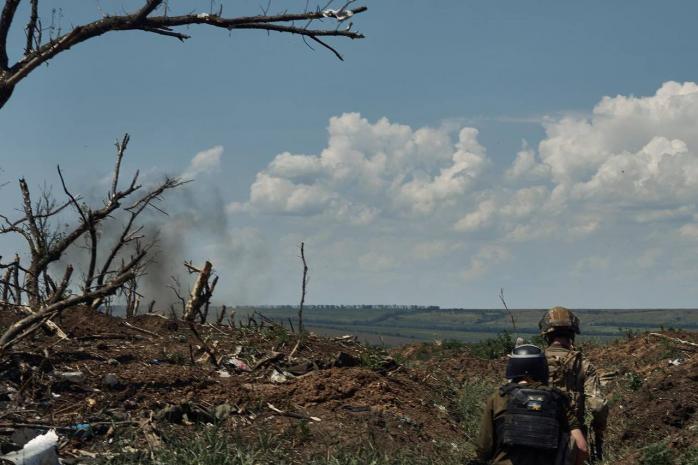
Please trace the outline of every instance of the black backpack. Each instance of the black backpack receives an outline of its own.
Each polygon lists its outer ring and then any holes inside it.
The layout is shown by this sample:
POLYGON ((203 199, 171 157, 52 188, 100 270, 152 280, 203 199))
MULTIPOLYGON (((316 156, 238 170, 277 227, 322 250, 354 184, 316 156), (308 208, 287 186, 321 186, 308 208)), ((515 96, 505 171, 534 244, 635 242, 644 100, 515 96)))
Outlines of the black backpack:
POLYGON ((546 450, 554 450, 558 448, 562 432, 560 422, 564 399, 560 393, 555 390, 540 388, 528 388, 524 385, 512 383, 501 387, 500 394, 508 397, 506 411, 496 422, 496 431, 498 440, 502 446, 519 447, 527 447, 546 450))

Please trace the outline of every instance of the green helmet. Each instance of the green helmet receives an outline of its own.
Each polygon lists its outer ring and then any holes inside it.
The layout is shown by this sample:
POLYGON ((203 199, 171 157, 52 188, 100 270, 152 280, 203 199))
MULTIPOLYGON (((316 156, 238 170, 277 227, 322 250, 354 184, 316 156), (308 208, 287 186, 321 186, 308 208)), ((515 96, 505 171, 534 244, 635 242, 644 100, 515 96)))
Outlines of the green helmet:
POLYGON ((580 322, 579 318, 572 312, 568 309, 560 306, 556 306, 547 311, 540 321, 539 326, 542 336, 547 335, 559 330, 565 330, 573 332, 575 334, 580 334, 580 330, 579 326, 580 322))

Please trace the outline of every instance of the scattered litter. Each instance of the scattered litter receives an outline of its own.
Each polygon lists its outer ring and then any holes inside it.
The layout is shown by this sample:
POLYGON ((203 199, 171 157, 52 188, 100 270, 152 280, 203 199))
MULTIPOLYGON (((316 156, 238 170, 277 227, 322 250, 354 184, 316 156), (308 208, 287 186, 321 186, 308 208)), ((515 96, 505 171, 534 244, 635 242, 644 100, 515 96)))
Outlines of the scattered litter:
POLYGON ((21 450, 4 455, 0 457, 17 465, 58 465, 59 463, 57 452, 57 447, 58 437, 55 430, 49 430, 47 433, 37 436, 28 442, 21 450))
POLYGON ((79 384, 85 382, 85 374, 81 371, 73 371, 71 372, 55 372, 56 376, 66 381, 73 383, 79 384))
POLYGON ((271 382, 278 384, 284 383, 289 379, 282 373, 281 373, 275 369, 274 369, 270 377, 271 382))
POLYGON ((71 427, 75 431, 74 436, 81 439, 90 439, 93 435, 93 431, 92 426, 88 423, 80 423, 71 427))
POLYGON ((230 378, 231 376, 231 375, 227 370, 221 369, 222 370, 218 370, 217 372, 221 378, 230 378))
POLYGON ((669 360, 669 365, 678 366, 680 366, 682 363, 681 359, 677 358, 678 359, 669 360))
POLYGON ((231 366, 240 371, 250 372, 252 371, 248 364, 244 361, 236 357, 230 357, 226 362, 226 364, 231 366))

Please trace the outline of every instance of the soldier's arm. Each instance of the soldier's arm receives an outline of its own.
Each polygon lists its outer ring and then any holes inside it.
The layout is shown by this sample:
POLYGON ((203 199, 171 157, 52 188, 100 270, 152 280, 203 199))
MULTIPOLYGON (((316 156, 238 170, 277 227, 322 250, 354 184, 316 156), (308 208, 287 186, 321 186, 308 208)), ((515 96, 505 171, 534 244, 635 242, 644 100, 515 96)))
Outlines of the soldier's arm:
POLYGON ((494 456, 494 429, 493 406, 493 399, 491 396, 487 401, 485 408, 482 415, 479 433, 476 443, 476 447, 477 457, 481 460, 486 461, 490 459, 494 456))
POLYGON ((608 414, 608 404, 603 395, 600 378, 595 367, 589 362, 585 360, 582 365, 585 379, 584 384, 586 402, 589 410, 592 415, 593 421, 592 425, 595 430, 602 431, 606 426, 608 414))

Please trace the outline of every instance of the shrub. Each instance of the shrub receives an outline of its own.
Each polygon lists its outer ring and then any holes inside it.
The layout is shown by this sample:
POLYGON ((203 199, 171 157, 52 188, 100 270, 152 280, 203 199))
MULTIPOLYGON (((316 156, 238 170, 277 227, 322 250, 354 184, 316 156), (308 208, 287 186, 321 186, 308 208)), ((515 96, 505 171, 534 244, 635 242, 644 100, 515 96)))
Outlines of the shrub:
POLYGON ((513 350, 515 343, 514 339, 509 331, 504 330, 495 337, 478 342, 471 345, 471 351, 475 356, 486 359, 496 359, 508 354, 513 350))
POLYGON ((643 449, 640 461, 640 465, 673 465, 675 464, 672 451, 667 446, 666 442, 657 442, 649 445, 643 449))
POLYGON ((629 371, 625 376, 628 383, 628 388, 632 390, 632 391, 636 391, 640 389, 643 384, 643 380, 641 376, 637 373, 633 371, 629 371))

